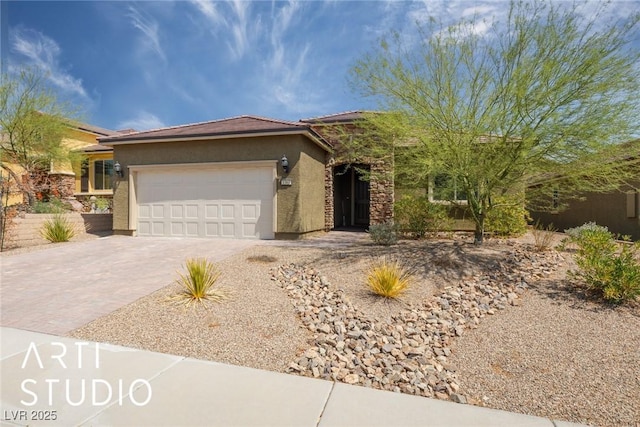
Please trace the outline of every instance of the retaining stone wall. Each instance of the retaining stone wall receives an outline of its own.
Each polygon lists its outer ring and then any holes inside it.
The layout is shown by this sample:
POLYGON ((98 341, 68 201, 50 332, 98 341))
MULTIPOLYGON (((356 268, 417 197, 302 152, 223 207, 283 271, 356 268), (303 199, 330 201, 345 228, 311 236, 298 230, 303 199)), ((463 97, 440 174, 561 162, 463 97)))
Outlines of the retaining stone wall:
MULTIPOLYGON (((53 214, 25 214, 21 216, 12 219, 5 241, 4 247, 7 249, 32 246, 48 243, 40 234, 43 224, 54 216, 53 214)), ((67 213, 66 216, 69 221, 75 227, 77 235, 105 233, 111 232, 113 223, 112 214, 91 214, 67 213)))

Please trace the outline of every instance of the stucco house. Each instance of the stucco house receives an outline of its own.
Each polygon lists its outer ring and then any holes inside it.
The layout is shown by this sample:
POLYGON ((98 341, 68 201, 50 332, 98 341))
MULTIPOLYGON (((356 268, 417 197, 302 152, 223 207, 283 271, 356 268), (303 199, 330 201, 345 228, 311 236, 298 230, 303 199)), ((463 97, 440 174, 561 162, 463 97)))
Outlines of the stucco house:
MULTIPOLYGON (((121 173, 114 175, 114 233, 143 236, 182 236, 274 239, 279 238, 296 238, 341 226, 366 226, 384 221, 393 214, 393 182, 364 181, 353 168, 345 169, 346 160, 340 159, 336 140, 331 138, 331 126, 345 126, 359 118, 359 113, 351 112, 294 122, 251 116, 244 116, 100 138, 100 145, 113 148, 114 165, 121 173)), ((365 167, 382 167, 374 163, 365 167)))
POLYGON ((631 173, 632 178, 618 190, 604 193, 591 192, 584 194, 577 200, 562 200, 559 192, 555 192, 548 199, 549 207, 543 211, 535 211, 531 212, 532 219, 546 225, 551 224, 560 231, 579 226, 588 222, 595 222, 599 225, 606 226, 612 233, 630 236, 634 240, 640 240, 640 160, 637 153, 640 153, 640 140, 633 140, 622 145, 628 154, 612 161, 620 162, 627 171, 631 173), (564 209, 555 209, 562 206, 566 205, 564 209))
MULTIPOLYGON (((70 151, 80 154, 80 163, 63 162, 53 163, 45 170, 41 170, 41 176, 34 178, 42 182, 39 189, 60 198, 88 198, 94 195, 98 196, 111 197, 112 193, 111 182, 111 170, 113 162, 113 149, 98 144, 98 138, 113 135, 117 135, 125 131, 114 131, 75 121, 69 121, 61 144, 70 151)), ((16 186, 12 186, 7 202, 8 206, 25 203, 23 195, 16 186)), ((6 164, 19 175, 23 172, 19 166, 6 164)))

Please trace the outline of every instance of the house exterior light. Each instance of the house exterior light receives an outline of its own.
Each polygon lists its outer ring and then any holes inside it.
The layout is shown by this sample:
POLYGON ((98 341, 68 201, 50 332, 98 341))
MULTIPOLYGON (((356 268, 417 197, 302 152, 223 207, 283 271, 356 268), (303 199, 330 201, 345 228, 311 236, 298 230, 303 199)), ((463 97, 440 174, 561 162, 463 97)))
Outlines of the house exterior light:
POLYGON ((122 168, 119 162, 117 161, 116 161, 113 166, 113 168, 117 175, 121 178, 122 178, 124 174, 123 173, 122 168))
POLYGON ((285 174, 288 174, 289 172, 289 163, 287 158, 286 155, 283 155, 280 161, 282 168, 285 174))

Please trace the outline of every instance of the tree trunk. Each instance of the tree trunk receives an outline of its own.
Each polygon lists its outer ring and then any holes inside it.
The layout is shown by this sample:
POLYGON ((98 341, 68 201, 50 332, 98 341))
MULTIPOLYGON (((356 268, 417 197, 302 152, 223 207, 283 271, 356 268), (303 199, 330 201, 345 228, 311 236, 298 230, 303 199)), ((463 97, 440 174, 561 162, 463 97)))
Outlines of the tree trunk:
POLYGON ((482 245, 483 243, 484 231, 484 214, 479 214, 475 221, 474 244, 477 245, 482 245))

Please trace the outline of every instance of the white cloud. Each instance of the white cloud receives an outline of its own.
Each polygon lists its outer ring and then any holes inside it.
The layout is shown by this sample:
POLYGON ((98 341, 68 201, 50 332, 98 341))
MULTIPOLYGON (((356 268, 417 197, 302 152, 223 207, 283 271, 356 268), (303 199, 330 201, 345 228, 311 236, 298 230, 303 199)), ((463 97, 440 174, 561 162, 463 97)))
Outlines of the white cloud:
POLYGON ((209 0, 192 0, 191 2, 202 14, 211 25, 210 30, 212 34, 216 35, 220 33, 224 36, 230 35, 231 36, 227 41, 227 46, 233 58, 237 60, 244 57, 250 45, 255 39, 255 35, 260 31, 261 25, 259 17, 254 18, 251 13, 252 2, 241 0, 235 0, 222 3, 209 0), (221 3, 226 10, 221 11, 218 7, 221 3))
POLYGON ((146 111, 139 111, 135 117, 131 119, 125 120, 118 123, 117 128, 120 129, 134 129, 138 131, 154 129, 165 127, 167 126, 155 115, 146 111))
POLYGON ((49 81, 63 91, 71 94, 78 95, 84 98, 89 98, 83 86, 81 79, 75 78, 63 69, 60 64, 60 56, 62 51, 56 41, 40 32, 32 29, 19 26, 12 29, 10 35, 12 53, 23 56, 26 60, 25 64, 31 66, 35 67, 45 72, 49 81))
POLYGON ((141 31, 143 35, 142 42, 145 47, 155 53, 164 61, 166 61, 166 56, 160 43, 159 28, 158 22, 152 18, 144 15, 137 9, 132 6, 129 6, 129 12, 127 15, 131 20, 131 24, 137 29, 141 31))

